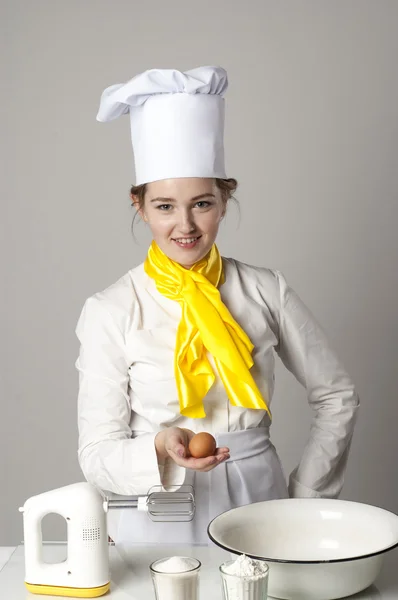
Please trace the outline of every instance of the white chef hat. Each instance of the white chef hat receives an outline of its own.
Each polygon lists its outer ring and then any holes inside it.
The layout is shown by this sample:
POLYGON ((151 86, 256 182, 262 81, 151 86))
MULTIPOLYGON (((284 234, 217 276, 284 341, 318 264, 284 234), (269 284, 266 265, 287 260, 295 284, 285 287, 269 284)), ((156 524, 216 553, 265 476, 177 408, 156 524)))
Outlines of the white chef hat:
POLYGON ((169 178, 197 177, 226 178, 224 159, 224 103, 223 94, 228 86, 227 73, 222 67, 204 66, 186 72, 170 69, 152 69, 136 76, 125 84, 117 84, 105 89, 102 95, 97 120, 102 122, 111 121, 126 113, 130 113, 131 134, 134 156, 136 179, 136 185, 169 178))

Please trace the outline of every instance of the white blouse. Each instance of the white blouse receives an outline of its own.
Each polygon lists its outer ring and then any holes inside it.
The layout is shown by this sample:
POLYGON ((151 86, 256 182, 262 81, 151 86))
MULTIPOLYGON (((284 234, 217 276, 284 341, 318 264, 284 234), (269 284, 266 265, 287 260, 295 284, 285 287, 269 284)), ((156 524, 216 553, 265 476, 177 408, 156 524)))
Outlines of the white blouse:
MULTIPOLYGON (((141 264, 102 292, 86 300, 76 331, 81 344, 79 357, 76 363, 80 380, 78 406, 79 446, 78 454, 80 465, 87 480, 102 489, 125 495, 145 495, 153 485, 183 483, 185 471, 169 458, 164 465, 158 465, 154 441, 157 431, 172 425, 211 433, 236 431, 270 424, 266 411, 237 408, 229 402, 216 369, 216 380, 204 400, 206 418, 192 419, 181 416, 174 374, 174 354, 176 334, 181 315, 180 304, 161 295, 141 264)), ((310 312, 278 271, 251 266, 229 258, 223 258, 225 281, 219 288, 223 302, 254 344, 252 374, 261 392, 268 392, 270 407, 274 388, 274 352, 278 354, 287 368, 307 390, 309 402, 314 411, 311 433, 300 462, 289 478, 289 494, 293 497, 336 497, 340 494, 359 401, 352 382, 330 347, 324 333, 310 312)))

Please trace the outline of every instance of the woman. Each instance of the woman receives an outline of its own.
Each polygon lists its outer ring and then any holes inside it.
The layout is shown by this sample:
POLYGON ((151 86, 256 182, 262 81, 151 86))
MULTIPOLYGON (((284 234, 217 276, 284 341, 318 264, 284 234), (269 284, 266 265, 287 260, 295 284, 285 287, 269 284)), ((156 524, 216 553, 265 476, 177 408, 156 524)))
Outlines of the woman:
POLYGON ((223 95, 227 87, 227 73, 218 67, 203 67, 184 73, 172 70, 150 70, 125 83, 107 88, 102 96, 98 120, 107 121, 129 112, 137 181, 130 194, 135 208, 150 228, 154 238, 144 263, 132 269, 111 287, 87 300, 76 329, 82 348, 76 365, 80 373, 79 404, 79 461, 86 479, 100 488, 120 495, 145 495, 153 485, 194 484, 197 508, 195 517, 191 523, 152 523, 146 515, 133 510, 109 513, 109 533, 116 542, 161 541, 207 543, 207 523, 223 510, 251 502, 288 497, 337 497, 340 493, 359 402, 354 387, 311 314, 278 271, 251 266, 229 258, 220 257, 215 241, 220 223, 237 183, 225 175, 223 146, 224 108, 223 95), (274 385, 274 352, 308 391, 308 400, 315 413, 306 449, 287 486, 278 455, 270 440, 270 407, 274 385), (189 455, 189 439, 199 430, 214 434, 218 446, 214 456, 198 460, 189 455))

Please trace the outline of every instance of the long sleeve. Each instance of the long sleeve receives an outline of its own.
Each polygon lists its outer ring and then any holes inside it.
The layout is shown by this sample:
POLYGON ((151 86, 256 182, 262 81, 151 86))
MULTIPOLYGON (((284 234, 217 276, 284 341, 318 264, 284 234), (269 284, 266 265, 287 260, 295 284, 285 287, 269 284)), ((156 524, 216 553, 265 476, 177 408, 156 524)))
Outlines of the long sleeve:
POLYGON ((278 354, 287 368, 306 389, 309 403, 314 412, 309 437, 300 462, 291 474, 289 480, 289 493, 291 497, 316 497, 335 498, 339 496, 344 482, 344 476, 359 404, 359 400, 352 382, 330 346, 324 333, 310 312, 297 295, 287 284, 281 273, 277 272, 280 294, 279 337, 278 354))
POLYGON ((83 473, 87 480, 101 489, 124 495, 146 494, 149 488, 161 483, 162 467, 158 465, 154 439, 157 433, 141 433, 133 439, 130 427, 131 408, 128 393, 128 364, 126 358, 124 336, 102 300, 94 296, 86 301, 77 326, 76 332, 81 344, 79 357, 76 363, 79 374, 78 417, 79 439, 78 459, 83 473))

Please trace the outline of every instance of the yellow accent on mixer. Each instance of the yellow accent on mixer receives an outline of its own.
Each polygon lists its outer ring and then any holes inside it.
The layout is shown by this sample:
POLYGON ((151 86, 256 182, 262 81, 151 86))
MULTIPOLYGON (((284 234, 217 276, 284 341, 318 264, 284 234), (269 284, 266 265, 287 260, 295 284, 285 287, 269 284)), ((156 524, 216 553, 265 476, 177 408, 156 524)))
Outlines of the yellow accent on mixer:
POLYGON ((82 598, 95 598, 104 595, 110 588, 110 582, 102 586, 91 588, 80 588, 59 586, 55 586, 24 583, 29 592, 36 594, 82 598))

